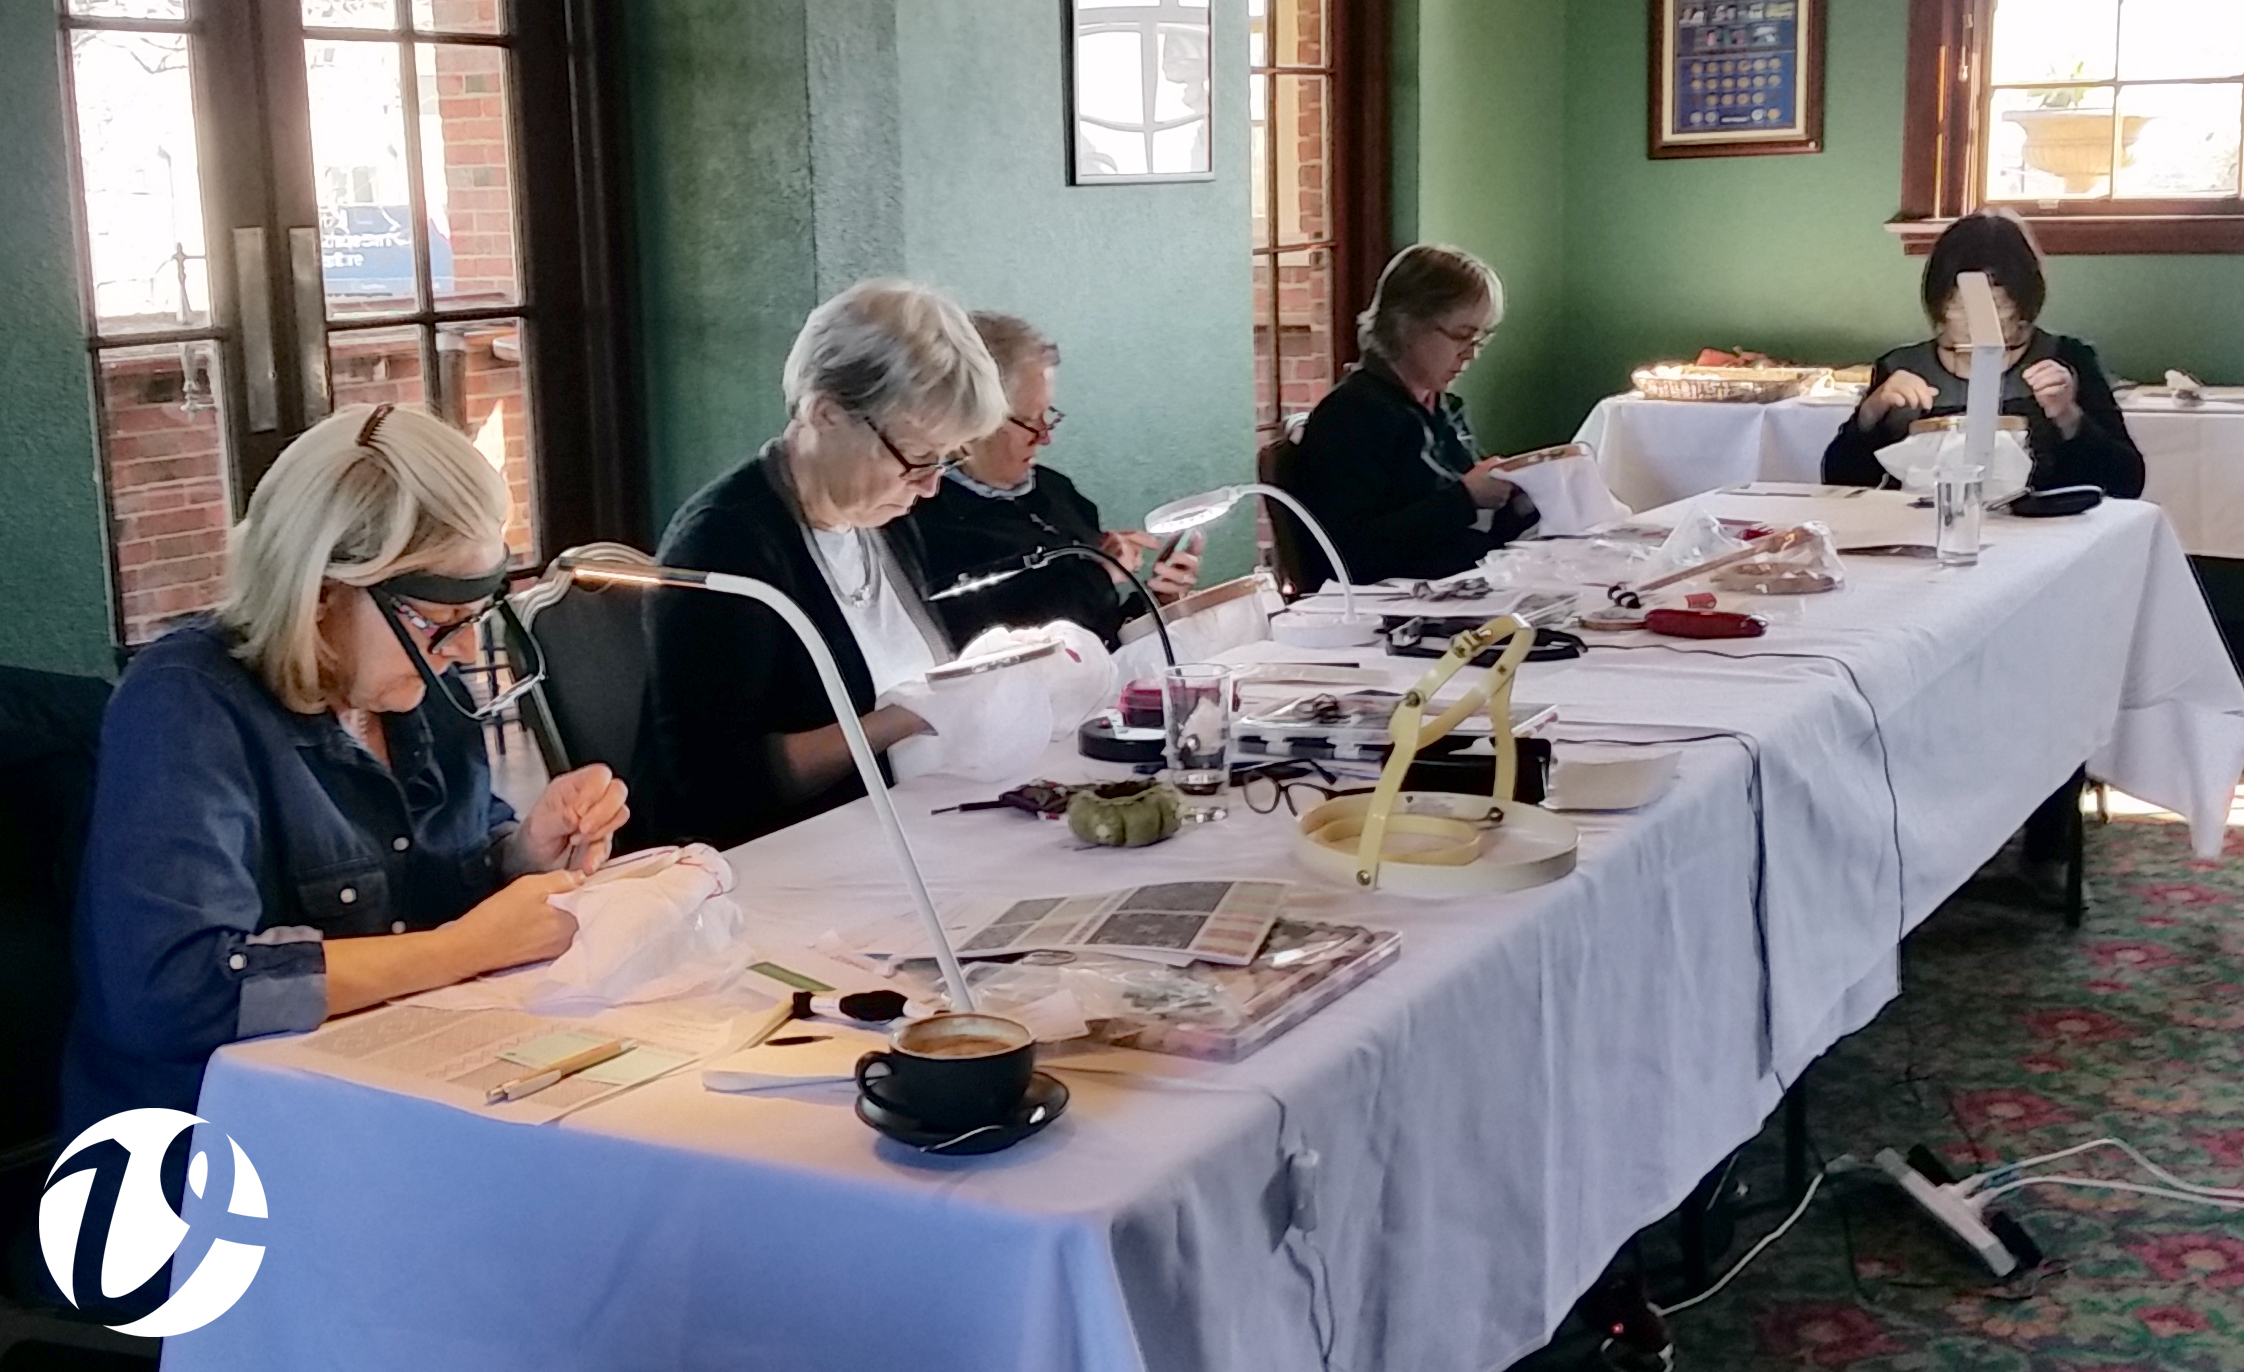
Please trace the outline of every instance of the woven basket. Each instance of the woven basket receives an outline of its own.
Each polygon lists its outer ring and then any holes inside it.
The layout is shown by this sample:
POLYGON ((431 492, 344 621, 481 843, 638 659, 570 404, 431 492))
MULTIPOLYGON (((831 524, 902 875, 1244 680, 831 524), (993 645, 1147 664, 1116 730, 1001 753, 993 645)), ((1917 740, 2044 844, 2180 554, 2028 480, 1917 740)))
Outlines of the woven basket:
POLYGON ((1637 369, 1632 375, 1633 388, 1649 399, 1703 402, 1770 403, 1802 394, 1828 373, 1828 369, 1804 367, 1725 368, 1678 364, 1665 364, 1637 369))

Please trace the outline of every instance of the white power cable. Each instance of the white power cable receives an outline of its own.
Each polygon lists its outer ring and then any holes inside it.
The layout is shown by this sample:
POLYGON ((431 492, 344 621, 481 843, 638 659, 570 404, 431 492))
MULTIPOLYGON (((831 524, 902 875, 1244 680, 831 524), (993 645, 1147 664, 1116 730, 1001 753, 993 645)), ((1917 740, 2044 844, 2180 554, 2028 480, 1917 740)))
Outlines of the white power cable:
POLYGON ((1823 1183, 1826 1174, 1820 1173, 1811 1180, 1795 1209, 1778 1227, 1759 1241, 1730 1269, 1716 1283, 1700 1294, 1670 1306, 1653 1308, 1661 1316, 1666 1317, 1691 1308, 1709 1299, 1721 1291, 1765 1250, 1788 1232, 1804 1214, 1823 1183))
POLYGON ((2128 1192, 2208 1205, 2227 1210, 2244 1210, 2244 1199, 2223 1199, 2213 1196, 2129 1182, 2058 1174, 2042 1174, 2020 1178, 1986 1190, 1977 1204, 2019 1189, 2039 1185, 2057 1185, 2128 1192))
POLYGON ((2212 1198, 2244 1202, 2244 1189, 2205 1186, 2179 1179, 2123 1140, 2107 1136, 2073 1147, 1993 1169, 1959 1183, 1959 1194, 1968 1196, 1993 1183, 2004 1183, 1989 1195, 2016 1188, 2010 1183, 2010 1174, 2028 1168, 2056 1162, 2101 1148, 2115 1148, 2125 1153, 2145 1170, 2176 1191, 2191 1193, 2189 1198, 2212 1198))

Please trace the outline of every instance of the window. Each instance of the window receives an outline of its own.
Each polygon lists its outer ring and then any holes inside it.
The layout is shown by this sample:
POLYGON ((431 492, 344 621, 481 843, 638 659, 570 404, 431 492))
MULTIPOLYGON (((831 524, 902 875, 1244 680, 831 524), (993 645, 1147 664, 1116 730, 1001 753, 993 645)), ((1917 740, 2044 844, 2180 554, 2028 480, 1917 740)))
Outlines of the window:
POLYGON ((1387 254, 1387 99, 1390 10, 1384 0, 1249 0, 1251 133, 1250 154, 1257 427, 1264 436, 1313 407, 1355 355, 1353 319, 1368 301, 1387 254))
POLYGON ((1912 0, 1902 213, 1892 225, 1912 251, 1923 251, 1950 219, 1985 206, 2013 207, 2032 222, 2044 248, 2055 253, 2244 252, 2244 5, 2234 0, 1912 0))
POLYGON ((525 565, 569 541, 639 534, 628 481, 592 491, 592 454, 616 454, 618 376, 583 323, 611 265, 586 250, 585 186, 598 188, 597 163, 579 170, 579 149, 601 133, 567 97, 589 60, 588 0, 61 0, 60 19, 80 202, 85 303, 121 643, 135 645, 220 597, 225 531, 284 444, 339 404, 378 400, 421 404, 460 427, 506 476, 515 500, 509 548, 525 565), (525 214, 524 189, 547 187, 542 215, 525 214))

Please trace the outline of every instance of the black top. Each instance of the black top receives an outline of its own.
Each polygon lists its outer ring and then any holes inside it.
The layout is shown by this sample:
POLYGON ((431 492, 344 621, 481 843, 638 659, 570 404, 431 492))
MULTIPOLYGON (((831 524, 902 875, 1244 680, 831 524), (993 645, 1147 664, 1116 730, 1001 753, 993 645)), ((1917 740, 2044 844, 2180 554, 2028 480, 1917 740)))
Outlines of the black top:
MULTIPOLYGON (((987 496, 954 477, 943 481, 936 495, 917 504, 910 519, 924 541, 928 586, 940 590, 960 576, 1036 550, 1067 545, 1100 547, 1101 531, 1097 507, 1061 472, 1039 464, 1030 490, 1019 495, 987 496)), ((954 641, 964 643, 991 626, 1032 627, 1056 620, 1069 620, 1097 634, 1110 648, 1116 645, 1125 610, 1106 564, 1071 556, 977 592, 934 603, 954 641)))
MULTIPOLYGON (((2001 413, 2026 419, 2033 466, 2030 485, 2036 489, 2085 484, 2098 486, 2114 497, 2139 498, 2144 485, 2144 465, 2092 348, 2081 340, 2036 329, 2021 359, 2003 374, 2001 413), (2022 374, 2033 364, 2053 358, 2075 373, 2083 419, 2075 436, 2067 440, 2035 399, 2022 374)), ((1877 450, 1906 438, 1911 421, 1964 412, 1969 383, 1942 366, 1934 340, 1927 340, 1891 351, 1875 363, 1870 386, 1873 392, 1897 371, 1910 371, 1935 388, 1939 402, 1928 412, 1896 408, 1868 431, 1850 414, 1825 452, 1823 478, 1833 484, 1879 486, 1889 476, 1876 457, 1877 450)))
MULTIPOLYGON (((791 802, 782 787, 778 752, 781 736, 814 730, 837 722, 810 656, 776 612, 753 600, 699 589, 660 588, 645 598, 650 670, 637 756, 643 776, 633 794, 634 842, 704 841, 723 849, 829 809, 864 793, 854 771, 818 794, 791 802)), ((811 552, 785 483, 783 447, 776 439, 755 456, 713 480, 676 512, 659 547, 663 565, 749 576, 771 584, 799 604, 833 653, 857 715, 871 711, 876 700, 866 660, 811 552)), ((908 610, 921 620, 940 660, 948 651, 939 626, 926 614, 919 540, 908 519, 898 519, 878 531, 908 610)))
MULTIPOLYGON (((1356 367, 1320 401, 1309 417, 1288 475, 1289 489, 1325 527, 1357 583, 1369 583, 1392 577, 1429 578, 1461 573, 1532 525, 1538 516, 1524 492, 1494 511, 1486 531, 1475 527, 1480 511, 1461 478, 1479 459, 1460 398, 1444 393, 1433 408, 1422 407, 1393 375, 1375 362, 1356 367)), ((1313 538, 1303 545, 1307 585, 1318 585, 1330 571, 1313 538)))

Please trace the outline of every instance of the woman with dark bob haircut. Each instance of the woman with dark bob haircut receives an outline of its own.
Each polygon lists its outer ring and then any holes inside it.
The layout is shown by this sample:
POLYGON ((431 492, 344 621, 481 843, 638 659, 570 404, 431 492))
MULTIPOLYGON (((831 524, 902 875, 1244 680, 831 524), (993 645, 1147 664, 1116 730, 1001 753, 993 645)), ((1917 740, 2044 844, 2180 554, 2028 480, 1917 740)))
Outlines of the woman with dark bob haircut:
POLYGON ((1968 271, 1988 274, 2007 343, 2001 412, 2027 420, 2033 489, 2090 484, 2118 497, 2138 498, 2144 486, 2143 463, 2092 348, 2078 339, 2049 333, 2035 326, 2047 296, 2041 257, 2023 222, 2006 211, 1983 211, 1957 220, 1936 240, 1923 277, 1923 308, 1937 330, 1935 337, 1894 350, 1876 361, 1869 392, 1826 450, 1822 471, 1831 483, 1876 486, 1888 478, 1875 453, 1907 436, 1910 424, 1920 418, 1961 413, 1965 407, 1971 361, 1957 279, 1968 271))

